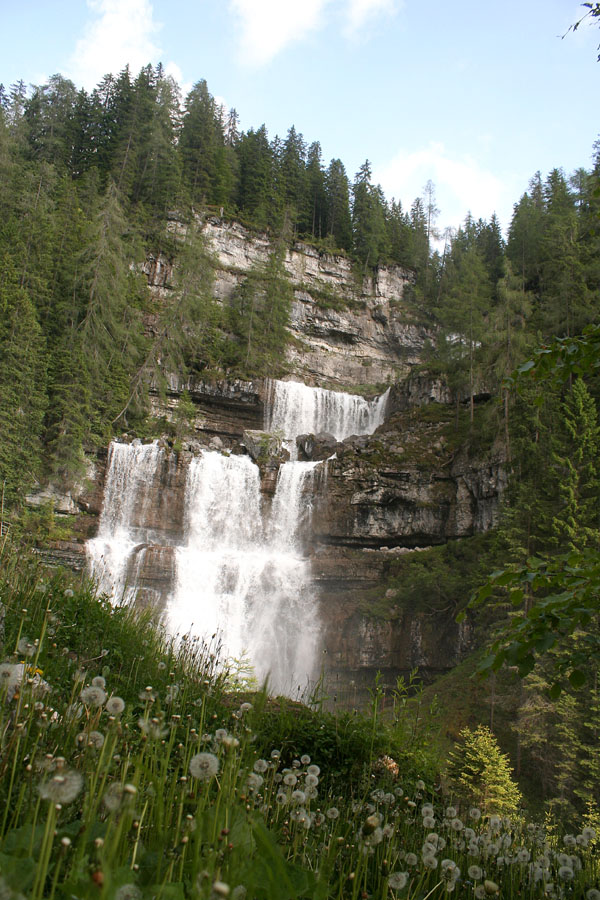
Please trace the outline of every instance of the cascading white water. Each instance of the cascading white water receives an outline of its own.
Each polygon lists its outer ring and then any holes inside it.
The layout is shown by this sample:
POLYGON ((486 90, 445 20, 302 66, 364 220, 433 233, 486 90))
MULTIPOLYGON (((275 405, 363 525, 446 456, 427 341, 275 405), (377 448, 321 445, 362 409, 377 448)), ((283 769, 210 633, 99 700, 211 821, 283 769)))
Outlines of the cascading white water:
POLYGON ((186 520, 187 544, 178 549, 176 588, 166 610, 169 630, 207 635, 219 633, 225 655, 238 659, 248 657, 260 682, 268 678, 270 689, 278 693, 292 694, 297 688, 306 689, 314 674, 317 628, 310 587, 308 562, 302 555, 297 537, 302 520, 302 492, 316 464, 307 463, 281 467, 270 519, 262 524, 259 471, 248 457, 224 456, 217 452, 207 452, 192 461, 188 474, 186 520))
MULTIPOLYGON (((175 587, 165 606, 166 625, 174 633, 193 633, 207 638, 218 633, 227 656, 250 660, 259 681, 268 678, 271 691, 288 694, 307 689, 316 672, 319 631, 319 618, 311 583, 309 562, 304 553, 302 536, 310 526, 312 482, 318 463, 293 461, 281 465, 269 515, 263 514, 259 469, 249 458, 205 451, 189 463, 182 541, 176 551, 175 587)), ((143 524, 157 474, 166 457, 157 444, 134 444, 111 444, 98 537, 87 543, 92 570, 102 589, 118 598, 135 596, 135 574, 143 563, 145 545, 158 537, 143 524)), ((293 453, 297 434, 326 431, 340 440, 352 434, 372 433, 384 419, 387 393, 371 403, 360 397, 307 387, 297 382, 271 382, 271 404, 266 416, 267 430, 281 430, 293 453)))
POLYGON ((140 546, 148 542, 151 537, 151 531, 142 524, 145 520, 156 470, 165 453, 156 442, 144 445, 135 440, 132 444, 111 443, 109 448, 103 506, 100 518, 97 537, 87 542, 86 549, 91 569, 101 591, 111 595, 116 599, 129 599, 135 589, 135 574, 128 580, 130 564, 137 548, 139 558, 140 546))
POLYGON ((331 391, 319 388, 312 388, 298 382, 286 382, 274 380, 270 384, 270 406, 267 416, 266 427, 268 431, 281 431, 286 441, 295 443, 295 439, 299 434, 326 432, 331 434, 339 441, 353 434, 371 434, 383 423, 389 390, 371 402, 357 395, 331 391))

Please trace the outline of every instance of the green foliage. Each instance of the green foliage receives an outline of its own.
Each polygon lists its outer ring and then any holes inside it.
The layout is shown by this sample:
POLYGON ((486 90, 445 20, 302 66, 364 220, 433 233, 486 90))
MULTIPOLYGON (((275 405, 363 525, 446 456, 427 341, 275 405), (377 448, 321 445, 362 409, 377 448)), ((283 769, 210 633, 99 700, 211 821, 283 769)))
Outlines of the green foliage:
POLYGON ((461 742, 450 756, 447 771, 453 790, 463 806, 471 805, 477 807, 484 813, 513 816, 518 810, 521 802, 521 794, 512 777, 512 771, 507 756, 501 752, 494 736, 488 727, 480 725, 473 730, 466 726, 460 733, 461 742))
POLYGON ((279 246, 272 252, 266 262, 255 265, 232 298, 228 313, 230 329, 236 339, 236 344, 231 349, 230 365, 243 377, 270 377, 283 372, 286 346, 290 338, 288 327, 293 295, 293 290, 284 267, 285 247, 281 241, 279 246))

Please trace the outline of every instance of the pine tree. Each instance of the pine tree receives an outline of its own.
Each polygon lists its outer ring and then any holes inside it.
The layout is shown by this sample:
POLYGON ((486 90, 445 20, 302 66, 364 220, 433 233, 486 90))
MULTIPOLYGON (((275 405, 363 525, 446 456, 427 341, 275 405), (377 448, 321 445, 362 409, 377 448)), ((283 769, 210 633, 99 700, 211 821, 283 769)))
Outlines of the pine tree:
POLYGON ((487 814, 511 815, 517 812, 521 801, 521 792, 512 777, 512 768, 506 755, 501 752, 496 739, 488 727, 480 725, 473 730, 466 726, 460 733, 461 744, 449 755, 448 776, 455 792, 461 803, 465 805, 475 805, 487 814))

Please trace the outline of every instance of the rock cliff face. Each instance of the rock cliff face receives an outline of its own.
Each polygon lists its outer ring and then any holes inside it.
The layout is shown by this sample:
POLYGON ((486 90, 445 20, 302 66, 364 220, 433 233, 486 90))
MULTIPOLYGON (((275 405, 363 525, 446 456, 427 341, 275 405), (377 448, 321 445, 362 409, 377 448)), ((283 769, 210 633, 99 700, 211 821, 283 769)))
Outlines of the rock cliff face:
MULTIPOLYGON (((419 360, 425 342, 430 336, 405 300, 414 280, 413 273, 397 266, 380 267, 374 276, 358 277, 347 258, 322 252, 307 244, 297 243, 286 254, 285 267, 294 289, 291 327, 296 340, 288 352, 289 362, 296 377, 308 384, 348 387, 359 384, 390 383, 407 374, 419 360)), ((204 233, 217 260, 214 289, 215 296, 225 304, 253 267, 266 261, 273 248, 266 235, 249 232, 240 225, 210 218, 204 223, 204 233)), ((148 260, 146 271, 151 285, 157 295, 167 299, 172 272, 168 260, 161 258, 148 260)))
MULTIPOLYGON (((505 475, 501 450, 487 447, 470 456, 455 423, 455 400, 443 380, 409 375, 430 335, 417 321, 404 299, 413 276, 400 268, 381 268, 373 278, 357 279, 346 259, 321 253, 310 246, 296 245, 288 253, 285 264, 295 290, 292 324, 296 339, 288 357, 296 379, 313 385, 346 388, 359 384, 393 383, 385 423, 371 436, 351 437, 339 443, 326 434, 299 438, 301 458, 324 460, 335 449, 335 457, 322 462, 314 482, 312 529, 304 536, 311 563, 322 625, 324 659, 330 686, 347 703, 359 701, 378 670, 390 681, 418 666, 423 677, 430 678, 454 665, 469 646, 469 628, 456 625, 451 614, 433 616, 422 609, 390 602, 388 616, 378 615, 368 606, 374 590, 386 582, 394 560, 401 555, 486 531, 494 524, 505 475)), ((196 412, 181 445, 168 456, 149 503, 139 512, 154 538, 141 546, 135 574, 143 601, 166 597, 173 584, 174 548, 183 539, 185 474, 192 455, 203 447, 253 455, 260 467, 264 504, 270 503, 282 454, 261 437, 270 387, 263 381, 204 384, 172 377, 166 403, 155 397, 156 414, 172 416, 184 388, 190 393, 196 412)), ((219 262, 214 292, 224 303, 252 266, 267 258, 270 248, 266 236, 247 233, 241 226, 209 219, 204 228, 219 262)), ((69 512, 82 511, 81 537, 94 534, 107 454, 100 452, 93 484, 69 496, 69 512)), ((148 261, 147 273, 153 290, 168 301, 171 270, 163 258, 148 261)), ((67 563, 77 556, 77 543, 53 551, 67 563)))

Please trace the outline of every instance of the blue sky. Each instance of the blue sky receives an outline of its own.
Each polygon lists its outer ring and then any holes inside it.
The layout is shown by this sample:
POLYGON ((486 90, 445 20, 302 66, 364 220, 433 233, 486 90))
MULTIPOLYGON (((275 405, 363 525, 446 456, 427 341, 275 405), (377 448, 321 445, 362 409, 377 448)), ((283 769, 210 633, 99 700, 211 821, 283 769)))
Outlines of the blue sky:
POLYGON ((1 0, 3 37, 0 79, 7 87, 21 77, 29 84, 40 84, 57 71, 90 91, 106 72, 118 72, 128 62, 135 74, 145 63, 161 61, 186 89, 203 77, 216 98, 239 112, 242 129, 265 124, 270 136, 284 136, 292 123, 309 142, 320 140, 326 165, 333 156, 342 159, 351 180, 365 158, 371 161, 374 180, 408 208, 430 178, 435 183, 440 227, 457 226, 468 212, 488 219, 495 211, 506 229, 515 203, 537 170, 590 168, 593 143, 600 135, 600 63, 596 62, 600 29, 585 21, 575 33, 564 34, 586 11, 571 0, 454 0, 261 0, 52 0, 24 0, 19 4, 1 0))

